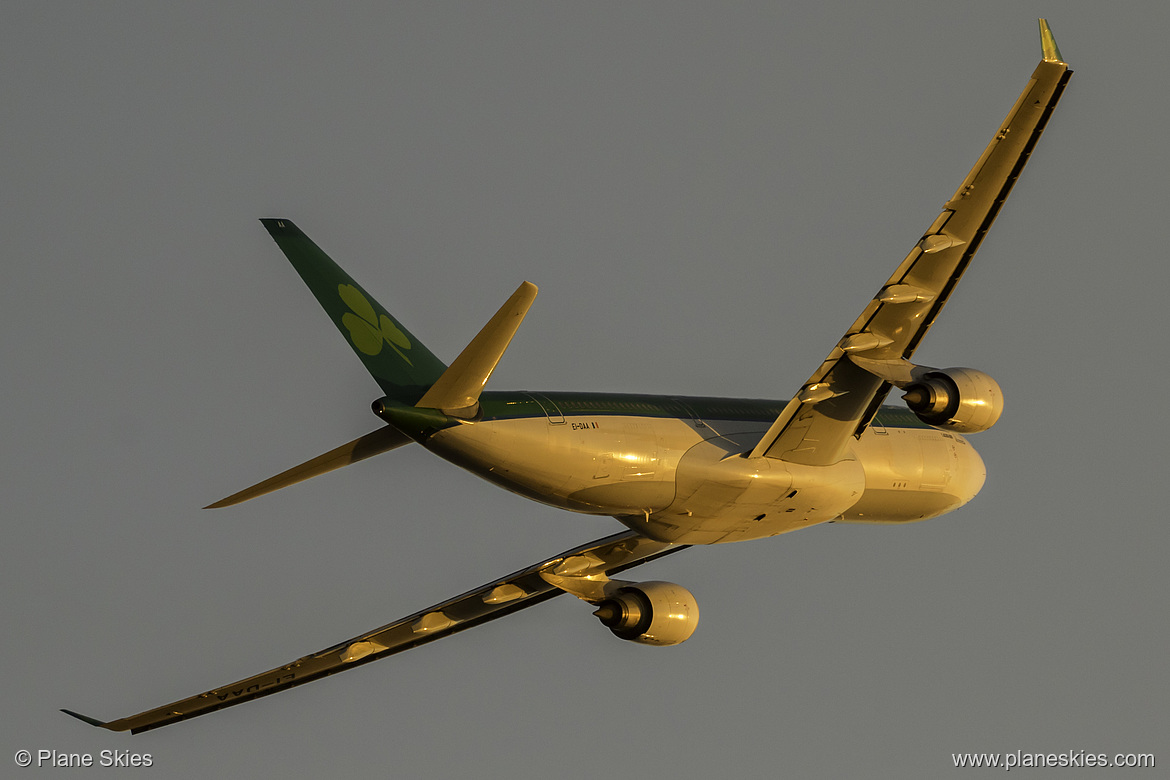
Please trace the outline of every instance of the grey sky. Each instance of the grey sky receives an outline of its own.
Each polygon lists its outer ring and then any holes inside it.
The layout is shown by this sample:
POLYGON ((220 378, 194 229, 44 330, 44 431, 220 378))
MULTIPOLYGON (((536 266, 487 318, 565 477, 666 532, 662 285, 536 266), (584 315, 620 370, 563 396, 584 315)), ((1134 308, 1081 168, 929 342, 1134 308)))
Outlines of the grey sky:
POLYGON ((4 598, 2 767, 19 748, 152 753, 151 776, 597 777, 940 777, 957 751, 1151 752, 1170 765, 1164 440, 1165 332, 1166 35, 1170 5, 1009 2, 954 3, 440 3, 292 4, 8 3, 0 36, 1 150, 6 284, 0 285, 4 598), (998 427, 972 439, 990 469, 984 493, 957 514, 903 528, 825 526, 763 542, 690 550, 640 572, 681 583, 699 597, 703 622, 686 645, 660 650, 618 642, 570 597, 356 671, 136 738, 89 728, 56 712, 65 706, 108 720, 137 712, 289 661, 620 527, 615 522, 556 512, 502 492, 415 447, 225 511, 198 508, 378 426, 367 405, 378 392, 256 219, 289 216, 441 357, 453 357, 523 278, 542 290, 491 387, 785 397, 807 376, 961 182, 1041 57, 1035 17, 1047 16, 1075 75, 1033 159, 960 288, 917 356, 926 364, 978 366, 1000 379, 1009 405, 998 427))

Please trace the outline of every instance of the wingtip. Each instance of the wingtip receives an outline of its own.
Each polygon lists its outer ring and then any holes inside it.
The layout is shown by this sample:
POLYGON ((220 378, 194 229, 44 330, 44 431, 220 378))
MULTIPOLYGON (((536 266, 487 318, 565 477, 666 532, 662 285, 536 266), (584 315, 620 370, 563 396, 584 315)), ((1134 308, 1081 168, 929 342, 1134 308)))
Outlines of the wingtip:
POLYGON ((1047 62, 1064 62, 1060 51, 1046 18, 1038 18, 1041 39, 1043 60, 1047 62))
POLYGON ((107 723, 76 712, 71 710, 62 708, 60 711, 75 718, 94 726, 103 728, 107 727, 107 723))

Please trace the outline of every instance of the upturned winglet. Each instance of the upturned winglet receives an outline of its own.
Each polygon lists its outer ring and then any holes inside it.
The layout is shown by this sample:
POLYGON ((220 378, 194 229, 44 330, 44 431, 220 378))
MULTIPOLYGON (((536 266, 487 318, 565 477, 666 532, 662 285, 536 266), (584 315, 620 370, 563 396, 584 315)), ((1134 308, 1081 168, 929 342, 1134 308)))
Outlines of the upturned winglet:
POLYGON ((108 724, 107 723, 85 715, 63 708, 60 711, 89 724, 97 727, 108 728, 108 724))
POLYGON ((1040 18, 1038 19, 1042 45, 1042 55, 1044 61, 1053 62, 1064 62, 1061 53, 1046 19, 1040 18))

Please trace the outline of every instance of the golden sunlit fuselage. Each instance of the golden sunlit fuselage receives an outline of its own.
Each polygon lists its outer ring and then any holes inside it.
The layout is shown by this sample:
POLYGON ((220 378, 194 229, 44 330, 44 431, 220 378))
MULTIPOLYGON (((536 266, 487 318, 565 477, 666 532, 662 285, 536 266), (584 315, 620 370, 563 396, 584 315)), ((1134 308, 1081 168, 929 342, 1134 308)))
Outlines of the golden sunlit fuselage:
POLYGON ((745 457, 767 428, 768 421, 606 414, 541 416, 470 421, 435 432, 424 445, 442 457, 498 485, 531 499, 575 512, 612 516, 645 536, 674 543, 709 544, 762 538, 828 521, 898 523, 937 517, 966 503, 981 489, 985 475, 983 461, 963 436, 922 426, 910 427, 873 426, 853 442, 849 456, 832 466, 808 466, 770 458, 745 457))

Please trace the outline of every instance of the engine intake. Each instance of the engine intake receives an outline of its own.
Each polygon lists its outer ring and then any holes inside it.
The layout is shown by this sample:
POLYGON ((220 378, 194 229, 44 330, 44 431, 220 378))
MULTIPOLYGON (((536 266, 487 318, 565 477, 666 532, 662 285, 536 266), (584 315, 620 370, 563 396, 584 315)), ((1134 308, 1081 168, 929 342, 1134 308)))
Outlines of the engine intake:
POLYGON ((663 646, 679 644, 691 636, 697 626, 699 614, 694 596, 686 589, 676 584, 662 581, 652 581, 624 587, 602 600, 593 614, 618 637, 643 644, 663 646))
POLYGON ((986 373, 971 368, 949 368, 924 372, 905 388, 903 399, 920 420, 933 426, 962 433, 976 433, 989 429, 997 422, 1003 411, 1003 395, 998 383, 986 373))

